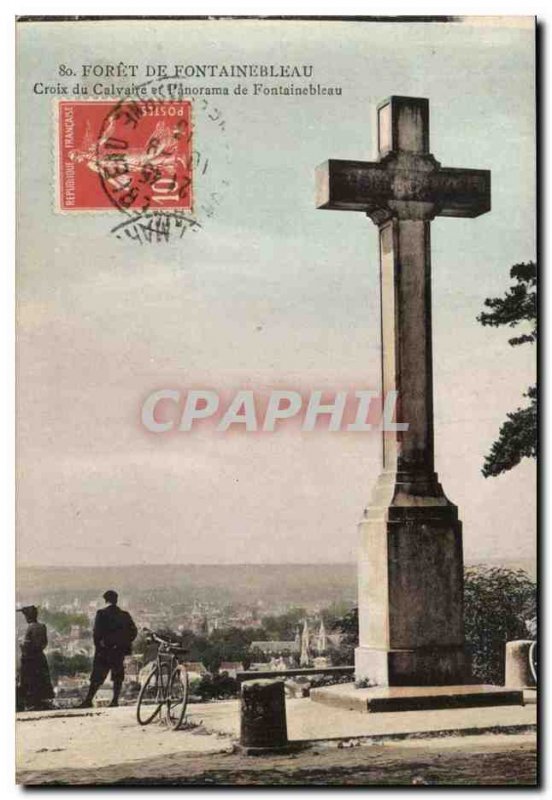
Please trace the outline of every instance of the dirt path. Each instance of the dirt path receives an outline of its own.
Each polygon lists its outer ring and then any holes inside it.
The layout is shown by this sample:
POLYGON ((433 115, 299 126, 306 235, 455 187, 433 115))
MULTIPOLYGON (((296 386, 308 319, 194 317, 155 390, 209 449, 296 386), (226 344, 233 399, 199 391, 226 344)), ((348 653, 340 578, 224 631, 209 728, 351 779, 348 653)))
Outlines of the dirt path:
POLYGON ((490 735, 439 740, 343 748, 314 748, 293 755, 253 757, 232 753, 194 754, 173 754, 148 760, 89 769, 65 769, 36 772, 28 771, 19 773, 19 781, 28 785, 199 785, 407 785, 418 784, 441 785, 536 785, 536 746, 532 735, 494 736, 490 735))

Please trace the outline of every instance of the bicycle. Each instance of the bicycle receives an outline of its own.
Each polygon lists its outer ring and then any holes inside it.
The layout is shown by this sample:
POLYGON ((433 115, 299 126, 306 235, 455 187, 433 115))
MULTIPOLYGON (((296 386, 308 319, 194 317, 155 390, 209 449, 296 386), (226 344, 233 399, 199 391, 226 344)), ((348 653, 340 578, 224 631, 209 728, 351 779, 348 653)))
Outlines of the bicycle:
POLYGON ((162 709, 166 704, 168 722, 175 731, 181 728, 185 715, 188 697, 188 678, 186 668, 179 660, 179 656, 183 655, 187 651, 179 644, 163 637, 146 628, 143 629, 150 642, 158 642, 158 647, 155 665, 144 682, 139 693, 136 710, 138 723, 143 726, 152 722, 160 713, 162 709))

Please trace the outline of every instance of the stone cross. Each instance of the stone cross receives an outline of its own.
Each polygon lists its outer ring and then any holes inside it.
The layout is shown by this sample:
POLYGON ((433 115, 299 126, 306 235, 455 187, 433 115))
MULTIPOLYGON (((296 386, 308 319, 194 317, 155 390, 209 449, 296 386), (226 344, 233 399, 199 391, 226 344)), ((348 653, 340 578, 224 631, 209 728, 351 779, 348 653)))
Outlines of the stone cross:
POLYGON ((378 162, 329 160, 317 169, 317 208, 365 212, 379 228, 381 301, 382 393, 386 396, 389 391, 398 391, 397 420, 408 425, 408 429, 383 433, 383 469, 360 525, 359 594, 359 647, 355 654, 356 677, 381 685, 420 685, 461 683, 469 679, 469 660, 464 648, 462 531, 456 508, 445 496, 434 470, 431 302, 430 223, 435 216, 476 217, 490 210, 490 171, 442 167, 429 151, 429 103, 427 99, 392 96, 378 106, 378 162))

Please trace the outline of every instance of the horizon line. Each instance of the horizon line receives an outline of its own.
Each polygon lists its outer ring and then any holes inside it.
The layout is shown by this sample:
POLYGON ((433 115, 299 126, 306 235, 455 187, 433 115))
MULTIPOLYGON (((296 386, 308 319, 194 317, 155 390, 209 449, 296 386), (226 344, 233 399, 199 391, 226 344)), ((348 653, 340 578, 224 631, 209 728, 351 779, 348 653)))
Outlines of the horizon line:
MULTIPOLYGON (((329 561, 327 562, 219 562, 215 563, 195 562, 137 562, 117 564, 92 565, 88 564, 39 564, 25 563, 16 565, 16 569, 108 569, 146 567, 238 567, 266 567, 309 566, 313 567, 322 566, 356 566, 358 561, 329 561)), ((536 556, 531 556, 516 558, 486 557, 469 558, 465 559, 466 563, 497 562, 536 561, 536 556)))
POLYGON ((65 564, 61 565, 51 564, 32 564, 28 563, 16 565, 16 569, 40 568, 47 569, 51 568, 58 569, 72 569, 76 568, 99 569, 140 567, 149 566, 186 567, 195 566, 210 567, 263 566, 325 566, 356 565, 357 561, 336 562, 338 561, 330 561, 328 562, 219 562, 215 563, 197 562, 137 562, 118 564, 95 565, 85 564, 65 564))

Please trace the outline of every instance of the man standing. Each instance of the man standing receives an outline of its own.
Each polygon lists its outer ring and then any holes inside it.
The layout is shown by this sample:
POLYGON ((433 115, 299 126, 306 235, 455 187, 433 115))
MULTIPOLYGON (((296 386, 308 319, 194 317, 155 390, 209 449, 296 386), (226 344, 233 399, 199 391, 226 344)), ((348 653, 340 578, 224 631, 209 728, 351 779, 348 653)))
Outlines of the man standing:
POLYGON ((117 607, 118 593, 112 590, 107 590, 103 596, 107 604, 106 608, 99 610, 96 615, 93 634, 95 649, 94 659, 89 688, 87 695, 80 707, 85 708, 91 707, 94 696, 110 672, 113 683, 113 698, 110 704, 111 708, 117 706, 124 677, 124 657, 132 652, 132 643, 137 635, 137 629, 129 613, 117 607))

